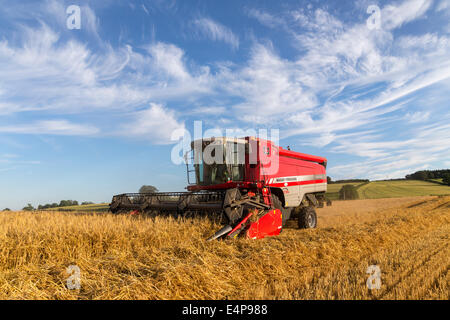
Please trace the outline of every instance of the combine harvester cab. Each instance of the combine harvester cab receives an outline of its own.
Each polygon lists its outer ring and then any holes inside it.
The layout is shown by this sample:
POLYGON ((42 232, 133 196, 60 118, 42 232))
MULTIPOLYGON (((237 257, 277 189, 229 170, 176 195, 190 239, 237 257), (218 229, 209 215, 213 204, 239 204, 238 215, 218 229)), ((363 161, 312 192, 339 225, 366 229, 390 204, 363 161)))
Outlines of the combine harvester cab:
POLYGON ((211 236, 209 240, 242 236, 255 239, 278 235, 288 220, 297 219, 299 228, 314 228, 318 222, 314 207, 322 207, 326 201, 325 194, 327 187, 325 158, 299 153, 281 148, 270 141, 251 137, 237 138, 218 137, 192 141, 191 146, 192 150, 185 155, 188 181, 187 192, 129 193, 114 196, 110 205, 111 212, 116 213, 133 211, 153 215, 167 215, 177 217, 207 216, 221 222, 225 226, 211 236))

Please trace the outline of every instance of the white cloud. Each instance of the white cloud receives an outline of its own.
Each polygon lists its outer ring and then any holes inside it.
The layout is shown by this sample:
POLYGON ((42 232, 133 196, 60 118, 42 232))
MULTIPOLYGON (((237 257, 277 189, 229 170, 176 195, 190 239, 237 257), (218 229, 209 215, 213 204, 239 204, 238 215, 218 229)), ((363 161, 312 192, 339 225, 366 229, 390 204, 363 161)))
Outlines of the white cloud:
POLYGON ((439 35, 436 33, 427 33, 417 36, 411 36, 411 35, 399 37, 395 44, 395 49, 398 50, 398 55, 403 54, 407 63, 411 64, 416 63, 420 69, 429 68, 431 66, 435 67, 435 62, 431 58, 439 58, 438 63, 445 63, 442 58, 448 51, 450 47, 450 37, 445 35, 439 35), (430 60, 431 64, 426 66, 419 64, 419 61, 423 61, 424 57, 430 60))
POLYGON ((279 17, 274 16, 274 15, 264 11, 258 9, 252 8, 254 9, 250 9, 248 13, 249 17, 255 18, 257 20, 262 24, 269 27, 273 28, 279 26, 284 26, 285 23, 283 19, 279 17))
POLYGON ((0 126, 0 132, 4 133, 25 134, 43 134, 66 135, 93 135, 98 133, 100 131, 98 129, 90 125, 84 125, 72 123, 66 120, 41 120, 33 123, 20 125, 21 124, 17 124, 12 126, 0 126))
POLYGON ((87 5, 82 5, 80 9, 82 13, 81 18, 82 16, 82 24, 81 28, 86 29, 93 35, 97 38, 98 41, 101 41, 98 29, 99 29, 100 21, 96 16, 94 11, 87 5))
POLYGON ((144 4, 141 5, 141 6, 144 11, 147 15, 151 15, 150 14, 148 10, 144 4))
POLYGON ((16 154, 1 154, 0 157, 0 172, 3 172, 15 170, 19 168, 20 168, 22 171, 24 166, 34 165, 38 165, 42 163, 40 161, 32 160, 26 159, 28 160, 22 160, 20 156, 16 154))
POLYGON ((207 18, 201 18, 193 21, 194 25, 197 27, 201 34, 209 38, 214 41, 222 41, 230 45, 233 49, 237 49, 239 46, 239 39, 230 29, 219 23, 211 19, 207 18))
POLYGON ((221 106, 203 106, 201 107, 196 107, 189 111, 188 112, 188 113, 202 115, 200 114, 207 115, 220 115, 225 113, 226 109, 225 107, 221 106))
POLYGON ((381 10, 382 28, 389 30, 397 28, 420 17, 422 17, 425 13, 430 7, 433 1, 431 0, 407 0, 396 6, 392 5, 388 5, 381 10))
POLYGON ((291 13, 294 20, 297 24, 310 31, 312 30, 325 34, 329 36, 334 34, 338 34, 343 28, 343 23, 323 9, 318 8, 314 12, 311 16, 305 13, 303 9, 298 10, 291 13))
POLYGON ((150 107, 142 111, 137 112, 133 114, 134 120, 130 123, 123 125, 124 130, 118 134, 137 137, 151 141, 156 144, 166 144, 175 143, 171 139, 173 132, 180 130, 184 130, 184 123, 177 121, 174 111, 170 110, 159 104, 154 103, 150 103, 150 107))
MULTIPOLYGON (((54 26, 56 25, 61 32, 69 33, 74 31, 68 29, 66 23, 67 16, 66 9, 70 4, 64 3, 64 1, 52 0, 46 0, 37 6, 31 6, 27 3, 28 11, 28 17, 22 16, 24 6, 17 6, 9 4, 12 7, 8 10, 14 11, 18 19, 29 18, 30 14, 34 15, 41 21, 45 21, 46 24, 54 26)), ((101 45, 102 41, 99 35, 99 31, 100 21, 91 7, 87 4, 80 5, 79 3, 81 23, 79 32, 87 34, 97 41, 101 45)))
MULTIPOLYGON (((284 128, 282 137, 297 137, 300 144, 322 147, 327 146, 332 153, 346 153, 363 159, 348 166, 330 167, 331 172, 346 177, 364 177, 387 173, 392 177, 408 173, 414 168, 426 166, 450 156, 450 141, 446 127, 441 125, 437 131, 424 127, 413 129, 408 123, 416 125, 436 121, 429 108, 438 108, 438 106, 422 105, 422 111, 417 111, 414 105, 418 92, 436 84, 442 84, 442 94, 446 95, 450 73, 450 42, 447 37, 428 33, 411 36, 398 36, 392 31, 425 16, 433 2, 416 0, 392 4, 382 9, 382 29, 374 31, 368 29, 365 24, 345 24, 321 8, 309 13, 302 10, 289 12, 293 20, 284 19, 300 53, 296 61, 281 60, 272 50, 266 50, 274 63, 253 63, 262 56, 258 50, 254 51, 248 66, 254 75, 276 75, 266 77, 275 83, 264 87, 256 76, 249 83, 256 83, 254 92, 242 84, 245 77, 237 76, 236 86, 243 88, 248 109, 259 115, 268 112, 271 123, 277 122, 284 128), (282 79, 284 74, 289 74, 282 86, 287 92, 284 96, 301 92, 308 94, 316 104, 288 109, 295 103, 284 104, 272 97, 281 95, 276 79, 282 79), (409 135, 396 139, 385 134, 394 127, 409 128, 409 135), (271 113, 270 103, 275 101, 277 111, 271 113), (319 104, 317 96, 325 97, 325 102, 319 104)), ((449 114, 441 114, 440 119, 449 119, 449 114)))
POLYGON ((430 117, 430 112, 415 112, 411 113, 407 113, 405 116, 405 118, 408 122, 413 123, 417 123, 425 121, 430 117))
POLYGON ((104 84, 102 81, 117 77, 123 69, 130 54, 126 48, 115 52, 109 49, 102 57, 93 54, 83 45, 74 41, 70 41, 58 46, 59 35, 45 25, 39 29, 24 28, 24 37, 22 46, 12 46, 6 41, 0 41, 0 67, 3 75, 0 79, 0 86, 5 89, 1 96, 3 101, 2 105, 8 106, 10 111, 37 110, 46 110, 53 109, 59 112, 93 108, 112 107, 116 104, 122 107, 138 103, 145 99, 146 94, 132 87, 128 84, 104 84))
MULTIPOLYGON (((47 115, 96 113, 106 110, 114 114, 134 112, 151 101, 162 101, 181 98, 194 99, 199 95, 211 92, 214 83, 207 67, 197 67, 192 64, 187 69, 183 50, 171 44, 155 43, 147 46, 147 52, 136 53, 131 46, 114 49, 106 43, 99 52, 94 53, 84 45, 75 40, 61 41, 61 36, 44 23, 38 30, 23 26, 21 39, 13 44, 5 40, 0 41, 0 68, 2 72, 0 79, 0 115, 8 115, 20 112, 39 112, 38 118, 43 118, 47 115)), ((15 130, 12 126, 3 127, 3 132, 36 132, 42 124, 50 126, 54 123, 19 124, 15 130)), ((50 134, 67 134, 62 130, 49 130, 50 134)), ((75 134, 84 134, 80 128, 66 128, 74 130, 75 134)), ((96 133, 89 130, 89 134, 96 133)))
POLYGON ((86 45, 74 40, 63 41, 62 36, 44 23, 39 28, 21 27, 21 38, 13 43, 0 39, 0 67, 2 74, 0 81, 0 113, 30 110, 53 110, 57 112, 65 112, 94 111, 102 108, 128 110, 141 106, 152 100, 176 98, 189 95, 195 98, 196 94, 210 92, 214 84, 209 73, 209 68, 189 63, 188 69, 183 50, 172 44, 157 42, 146 46, 146 52, 136 53, 130 45, 117 48, 103 42, 99 51, 93 52, 86 45))
POLYGON ((7 154, 2 154, 1 153, 0 158, 4 158, 8 159, 20 157, 16 154, 12 154, 6 153, 7 154))
MULTIPOLYGON (((283 70, 290 70, 284 82, 280 81, 285 91, 282 95, 295 97, 295 92, 309 95, 309 101, 316 101, 317 95, 328 96, 327 101, 310 111, 307 106, 315 106, 307 103, 300 107, 289 101, 288 106, 295 106, 292 111, 280 100, 266 98, 281 95, 277 85, 262 86, 256 78, 251 81, 260 91, 255 93, 242 86, 247 93, 246 98, 261 97, 262 102, 257 100, 250 106, 264 113, 271 101, 280 115, 299 125, 289 130, 288 136, 311 132, 320 132, 328 138, 322 141, 333 142, 333 132, 352 129, 382 120, 380 117, 402 108, 402 99, 410 96, 417 91, 444 80, 450 76, 448 67, 450 44, 447 38, 428 34, 421 36, 400 38, 399 43, 395 42, 393 34, 384 30, 373 32, 364 24, 348 26, 320 8, 308 15, 303 11, 295 11, 291 13, 300 30, 292 28, 291 33, 297 41, 298 49, 306 52, 295 62, 280 60, 272 51, 271 58, 278 63, 252 63, 260 58, 260 51, 255 50, 250 63, 250 70, 257 75, 276 75, 265 77, 274 82, 285 74, 283 70), (363 92, 370 93, 364 88, 382 83, 386 88, 368 99, 356 94, 350 97, 341 98, 343 89, 352 86, 363 92), (422 52, 416 52, 419 45, 422 52), (390 105, 397 102, 397 106, 390 105)), ((391 5, 383 9, 391 29, 423 16, 430 5, 430 1, 406 1, 395 7, 391 5), (392 14, 400 14, 394 22, 392 14)))
POLYGON ((273 122, 273 116, 277 119, 281 118, 283 113, 305 110, 309 110, 316 105, 316 100, 314 95, 305 90, 301 82, 297 78, 297 73, 292 63, 279 58, 268 46, 256 45, 253 50, 251 59, 248 66, 236 72, 231 73, 225 78, 228 91, 242 98, 242 102, 233 106, 236 114, 245 118, 243 119, 250 122, 265 123, 273 122))
POLYGON ((335 166, 330 166, 329 171, 333 174, 342 177, 368 177, 372 179, 376 179, 385 178, 385 174, 390 178, 395 178, 404 177, 405 174, 429 167, 433 163, 441 163, 450 157, 450 125, 444 122, 438 122, 431 125, 426 125, 416 126, 407 132, 408 138, 394 140, 390 139, 380 140, 377 136, 372 137, 368 136, 356 137, 350 140, 341 140, 336 147, 332 148, 332 152, 353 153, 365 159, 358 162, 335 166))
POLYGON ((153 56, 153 63, 156 69, 163 71, 167 75, 172 78, 176 80, 189 80, 190 76, 186 68, 183 60, 184 52, 179 48, 171 44, 160 43, 156 43, 148 48, 149 53, 153 56))
POLYGON ((446 12, 450 12, 450 2, 447 0, 442 0, 437 4, 436 9, 436 11, 439 12, 443 11, 446 12))

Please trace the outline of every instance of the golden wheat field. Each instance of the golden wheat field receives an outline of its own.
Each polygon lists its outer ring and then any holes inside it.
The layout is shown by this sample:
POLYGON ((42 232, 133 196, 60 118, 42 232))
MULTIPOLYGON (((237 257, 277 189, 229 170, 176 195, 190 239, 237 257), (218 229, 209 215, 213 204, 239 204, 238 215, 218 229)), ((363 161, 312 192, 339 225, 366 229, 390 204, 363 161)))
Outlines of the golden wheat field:
POLYGON ((346 201, 335 201, 333 206, 318 210, 319 228, 312 230, 284 229, 280 236, 258 240, 244 239, 208 242, 203 241, 219 227, 206 220, 177 220, 166 218, 150 218, 104 214, 94 215, 48 212, 33 213, 21 212, 0 212, 0 299, 449 299, 450 231, 450 196, 413 198, 346 201), (80 268, 81 289, 69 290, 66 286, 66 267, 76 265, 80 268), (369 265, 378 265, 381 271, 381 288, 369 290, 366 284, 369 275, 366 271, 369 265))

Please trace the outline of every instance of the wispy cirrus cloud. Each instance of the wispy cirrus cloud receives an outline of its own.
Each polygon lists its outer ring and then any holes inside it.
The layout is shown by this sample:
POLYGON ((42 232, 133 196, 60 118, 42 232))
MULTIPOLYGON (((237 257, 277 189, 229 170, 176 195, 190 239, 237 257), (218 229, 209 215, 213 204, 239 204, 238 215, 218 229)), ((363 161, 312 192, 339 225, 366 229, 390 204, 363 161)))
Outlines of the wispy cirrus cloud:
POLYGON ((232 106, 235 113, 244 117, 241 119, 247 122, 266 123, 277 121, 283 117, 281 113, 285 113, 299 112, 309 110, 317 104, 316 97, 311 91, 305 89, 301 82, 296 79, 298 75, 295 69, 294 63, 283 59, 276 55, 271 48, 257 43, 253 49, 251 58, 246 66, 240 69, 221 75, 228 87, 224 89, 232 94, 237 96, 243 101, 232 106))
POLYGON ((438 12, 443 12, 450 13, 450 3, 446 0, 441 0, 437 3, 435 11, 436 10, 438 12))
MULTIPOLYGON (((370 30, 365 23, 353 24, 344 22, 323 9, 293 11, 286 13, 283 26, 295 41, 294 45, 301 53, 296 61, 283 61, 276 69, 286 68, 293 76, 289 78, 289 83, 296 83, 297 89, 292 92, 299 92, 299 88, 317 102, 312 108, 298 108, 298 112, 291 112, 279 102, 273 104, 280 106, 278 110, 284 119, 287 127, 281 134, 285 137, 297 137, 300 144, 329 149, 333 153, 341 153, 356 156, 361 159, 349 165, 330 166, 330 173, 342 178, 368 175, 372 178, 385 178, 386 171, 391 178, 410 172, 415 168, 423 168, 434 162, 450 157, 450 144, 447 127, 441 124, 438 131, 425 126, 449 118, 450 114, 444 106, 433 105, 434 114, 425 108, 431 104, 424 105, 417 111, 418 92, 424 93, 429 87, 441 85, 444 93, 448 91, 448 80, 450 76, 450 42, 447 36, 434 33, 426 33, 419 35, 398 35, 393 32, 416 20, 424 19, 433 1, 418 0, 393 3, 381 9, 382 25, 381 30, 370 30), (395 128, 399 128, 409 134, 401 134, 395 128), (413 130, 407 123, 416 125, 413 130), (419 153, 414 151, 421 149, 425 152, 419 153), (418 127, 419 122, 427 125, 418 127), (394 157, 396 163, 390 164, 394 157), (391 132, 397 132, 393 137, 391 132)), ((279 28, 282 24, 270 23, 270 16, 260 16, 258 20, 273 28, 279 28)), ((267 88, 261 90, 260 95, 265 96, 270 94, 267 88)), ((254 68, 254 73, 263 72, 263 68, 254 68)), ((277 118, 273 114, 268 120, 272 122, 277 118)))
POLYGON ((0 133, 30 134, 43 134, 66 135, 94 135, 99 133, 99 129, 94 127, 90 125, 85 125, 73 123, 66 120, 43 120, 21 125, 20 124, 0 126, 0 133))
POLYGON ((3 172, 12 171, 16 169, 21 167, 33 165, 37 165, 41 164, 41 162, 36 160, 28 160, 30 159, 24 160, 20 155, 14 154, 0 154, 0 172, 3 172))
POLYGON ((339 145, 333 148, 332 152, 347 153, 351 150, 363 159, 356 162, 352 162, 344 165, 337 165, 329 167, 329 173, 339 178, 350 177, 358 177, 365 176, 371 179, 378 179, 404 177, 407 174, 419 170, 431 168, 431 163, 438 162, 445 166, 445 160, 450 158, 450 125, 441 122, 433 125, 422 125, 413 129, 408 132, 402 140, 400 136, 395 140, 390 139, 386 140, 368 136, 357 137, 351 140, 341 141, 339 145))
POLYGON ((260 9, 253 8, 249 10, 248 9, 248 13, 249 17, 256 19, 259 22, 264 25, 268 27, 273 28, 281 26, 285 26, 285 21, 283 18, 276 16, 275 15, 260 9))
POLYGON ((193 20, 193 24, 197 29, 200 34, 214 41, 221 41, 226 43, 232 47, 233 49, 237 49, 239 46, 239 38, 227 27, 221 24, 220 23, 209 18, 201 18, 193 20))
MULTIPOLYGON (((210 91, 213 83, 209 78, 209 68, 188 68, 183 50, 171 44, 158 42, 147 45, 141 53, 136 53, 130 45, 114 49, 108 45, 104 45, 101 51, 95 53, 77 40, 61 41, 60 35, 43 23, 38 29, 21 26, 22 38, 16 45, 4 40, 0 42, 0 66, 2 73, 0 80, 0 115, 11 116, 20 112, 39 113, 39 118, 57 115, 62 118, 78 115, 96 114, 105 110, 114 114, 123 113, 139 113, 143 106, 153 101, 175 100, 188 95, 192 97, 210 91)), ((91 134, 116 135, 117 133, 107 128, 103 130, 94 130, 95 124, 83 127, 73 124, 67 119, 59 122, 43 120, 34 123, 9 125, 5 118, 0 118, 0 132, 11 133, 78 135, 83 134, 91 134)), ((160 143, 161 135, 154 136, 154 143, 160 143)), ((161 139, 167 143, 171 133, 161 139)), ((125 117, 118 117, 114 121, 124 121, 125 117)), ((122 122, 115 125, 121 126, 122 122)))
POLYGON ((405 118, 408 122, 413 123, 417 123, 425 121, 430 117, 430 113, 429 111, 425 112, 418 111, 418 112, 409 113, 409 111, 405 116, 405 118))
POLYGON ((131 121, 123 126, 123 131, 116 132, 119 134, 124 136, 137 137, 137 138, 152 141, 156 144, 161 144, 174 143, 171 139, 173 131, 183 131, 185 128, 184 123, 178 121, 174 112, 159 104, 151 103, 147 109, 134 113, 131 121))

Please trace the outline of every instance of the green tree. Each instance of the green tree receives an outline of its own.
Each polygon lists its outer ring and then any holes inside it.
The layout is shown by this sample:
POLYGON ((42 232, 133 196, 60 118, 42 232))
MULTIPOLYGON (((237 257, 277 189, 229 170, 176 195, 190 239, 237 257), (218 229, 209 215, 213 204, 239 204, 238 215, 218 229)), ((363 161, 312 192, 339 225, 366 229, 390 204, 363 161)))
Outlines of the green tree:
POLYGON ((332 178, 328 176, 327 177, 327 183, 330 184, 332 182, 332 178))
POLYGON ((443 183, 450 186, 450 173, 447 173, 443 175, 443 183))
POLYGON ((428 179, 428 173, 424 171, 419 171, 416 175, 417 179, 420 180, 424 180, 428 179))
POLYGON ((351 200, 358 199, 359 197, 356 187, 353 185, 347 184, 342 187, 339 192, 339 199, 342 200, 351 200))
POLYGON ((58 204, 56 203, 52 204, 48 204, 48 203, 44 205, 39 205, 38 208, 38 210, 44 210, 49 208, 58 207, 58 204))
POLYGON ((75 206, 78 205, 78 201, 74 200, 61 200, 59 204, 59 207, 71 206, 75 206))
POLYGON ((27 206, 22 209, 22 210, 27 211, 32 211, 36 209, 29 203, 28 202, 27 206))
POLYGON ((11 211, 11 209, 10 208, 7 208, 3 209, 3 211, 11 211))
POLYGON ((158 189, 155 187, 151 185, 144 185, 139 189, 139 193, 153 193, 158 192, 158 189))

